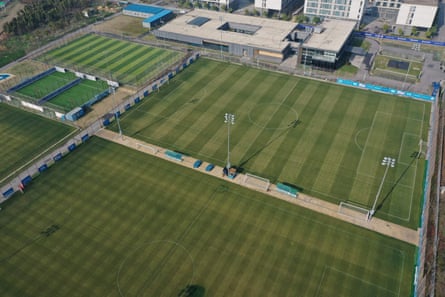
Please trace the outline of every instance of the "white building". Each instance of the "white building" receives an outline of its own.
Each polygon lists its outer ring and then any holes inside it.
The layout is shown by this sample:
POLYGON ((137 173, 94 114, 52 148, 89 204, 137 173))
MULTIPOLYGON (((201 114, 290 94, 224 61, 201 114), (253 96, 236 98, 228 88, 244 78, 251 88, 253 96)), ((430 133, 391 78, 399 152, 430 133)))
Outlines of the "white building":
POLYGON ((212 6, 214 6, 221 7, 225 5, 228 9, 231 7, 232 7, 233 3, 235 0, 198 0, 198 2, 203 3, 207 3, 212 6))
POLYGON ((438 0, 406 0, 400 6, 396 22, 397 25, 413 26, 417 27, 426 28, 431 28, 432 25, 438 10, 438 0))
POLYGON ((255 8, 263 10, 273 10, 280 11, 280 12, 284 10, 291 4, 296 1, 294 0, 255 0, 254 4, 255 8))
POLYGON ((304 14, 308 16, 317 16, 323 18, 325 17, 351 20, 360 21, 363 15, 365 6, 366 0, 305 0, 304 14))

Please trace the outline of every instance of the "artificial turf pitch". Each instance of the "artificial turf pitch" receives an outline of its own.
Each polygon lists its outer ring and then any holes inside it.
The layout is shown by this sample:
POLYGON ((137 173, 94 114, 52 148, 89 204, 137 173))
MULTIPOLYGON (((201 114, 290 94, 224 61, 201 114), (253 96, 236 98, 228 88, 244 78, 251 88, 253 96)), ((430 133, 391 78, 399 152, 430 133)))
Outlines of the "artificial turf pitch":
POLYGON ((162 71, 165 67, 170 66, 174 63, 179 61, 184 55, 183 53, 144 45, 110 38, 94 34, 88 34, 69 43, 42 55, 39 59, 47 63, 63 66, 72 69, 78 69, 93 75, 97 75, 119 81, 121 83, 138 85, 145 82, 150 78, 162 71))
POLYGON ((224 166, 226 162, 228 145, 228 128, 224 121, 224 113, 235 114, 235 124, 230 127, 230 162, 243 170, 269 179, 273 182, 285 182, 295 185, 306 193, 337 204, 343 200, 371 210, 385 170, 380 162, 386 156, 398 159, 395 167, 388 171, 377 205, 377 216, 414 229, 418 227, 425 163, 423 157, 417 159, 420 139, 426 142, 431 103, 377 93, 226 63, 200 59, 162 87, 159 93, 153 93, 140 104, 124 114, 120 122, 124 134, 224 166))
POLYGON ((74 130, 72 127, 45 118, 10 106, 6 104, 0 103, 0 134, 2 139, 0 142, 1 159, 0 166, 0 181, 15 170, 24 165, 33 158, 66 136, 74 130))
POLYGON ((415 247, 381 235, 240 187, 194 171, 97 138, 93 138, 33 181, 23 195, 18 194, 3 205, 0 219, 0 296, 177 296, 188 285, 193 285, 197 296, 309 296, 313 297, 330 296, 393 297, 410 296, 412 288, 415 247))
MULTIPOLYGON (((50 100, 43 104, 67 111, 69 111, 76 107, 82 106, 84 104, 109 88, 107 82, 100 80, 93 81, 86 79, 82 79, 78 84, 73 86, 50 100)), ((75 80, 78 79, 73 72, 59 73, 61 72, 54 72, 47 76, 42 78, 31 84, 17 91, 17 93, 25 96, 30 99, 37 101, 50 93, 75 80)))

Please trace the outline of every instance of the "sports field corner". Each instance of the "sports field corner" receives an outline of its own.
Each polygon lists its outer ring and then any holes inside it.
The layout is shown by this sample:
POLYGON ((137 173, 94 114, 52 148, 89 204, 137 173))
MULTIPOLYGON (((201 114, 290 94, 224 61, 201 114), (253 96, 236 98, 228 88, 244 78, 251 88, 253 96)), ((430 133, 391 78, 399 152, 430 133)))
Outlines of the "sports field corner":
MULTIPOLYGON (((338 212, 338 205, 333 204, 323 200, 300 193, 297 198, 293 198, 276 190, 276 185, 271 185, 269 191, 262 191, 255 187, 251 187, 252 190, 260 191, 268 195, 312 210, 350 223, 382 234, 417 246, 419 242, 419 231, 413 230, 378 218, 374 218, 369 221, 363 219, 355 216, 349 216, 338 212)), ((116 133, 107 129, 102 129, 95 134, 100 137, 143 152, 175 163, 193 169, 193 165, 196 159, 187 156, 183 156, 183 162, 174 161, 165 155, 165 149, 152 144, 142 142, 136 139, 116 133)), ((222 175, 222 167, 217 166, 211 171, 205 171, 203 166, 198 170, 203 173, 211 175, 217 178, 224 179, 225 181, 235 183, 239 185, 243 185, 243 174, 241 174, 234 179, 230 179, 222 175)))

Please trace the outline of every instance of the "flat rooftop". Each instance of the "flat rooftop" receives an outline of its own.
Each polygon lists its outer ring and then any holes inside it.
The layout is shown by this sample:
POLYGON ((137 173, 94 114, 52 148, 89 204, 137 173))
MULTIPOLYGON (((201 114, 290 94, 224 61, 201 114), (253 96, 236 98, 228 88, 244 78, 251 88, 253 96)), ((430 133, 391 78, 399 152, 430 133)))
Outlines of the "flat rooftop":
POLYGON ((324 29, 322 33, 313 33, 307 40, 302 47, 311 48, 330 51, 339 52, 356 26, 356 22, 352 21, 333 19, 325 19, 319 27, 323 27, 324 29))
POLYGON ((197 37, 206 40, 212 40, 217 42, 247 45, 256 48, 280 52, 290 44, 286 39, 288 35, 297 25, 297 23, 290 22, 257 17, 246 16, 207 10, 195 9, 169 22, 160 28, 159 31, 197 37), (219 30, 222 25, 227 23, 230 30, 219 30))
POLYGON ((416 5, 414 4, 421 5, 434 6, 438 6, 439 4, 439 0, 404 0, 402 4, 409 4, 416 5))

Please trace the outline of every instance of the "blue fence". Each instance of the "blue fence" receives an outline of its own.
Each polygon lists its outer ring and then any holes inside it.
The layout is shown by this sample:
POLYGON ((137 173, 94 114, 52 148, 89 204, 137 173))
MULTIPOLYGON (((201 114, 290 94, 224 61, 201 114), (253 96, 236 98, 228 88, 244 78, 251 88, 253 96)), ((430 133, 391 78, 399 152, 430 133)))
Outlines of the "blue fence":
POLYGON ((35 162, 26 169, 16 175, 16 177, 9 181, 4 185, 0 185, 0 204, 13 196, 15 192, 19 191, 23 192, 26 187, 38 176, 46 171, 54 164, 62 159, 67 154, 74 150, 80 145, 84 143, 89 139, 91 135, 98 131, 101 127, 100 122, 96 122, 72 138, 54 151, 43 157, 35 162))
POLYGON ((424 40, 412 38, 403 37, 399 36, 392 36, 388 35, 371 33, 367 32, 356 32, 358 31, 354 32, 354 35, 362 37, 366 37, 383 39, 390 40, 408 42, 414 43, 431 45, 440 46, 445 46, 445 42, 440 41, 424 40))
POLYGON ((110 93, 110 91, 108 90, 106 90, 102 92, 101 93, 96 95, 91 99, 89 101, 82 105, 83 108, 89 107, 100 101, 104 98, 108 96, 110 93))
POLYGON ((384 93, 394 95, 402 96, 417 99, 428 101, 433 101, 435 100, 435 96, 406 91, 404 91, 387 87, 380 86, 371 84, 362 83, 350 80, 338 78, 337 81, 338 84, 360 88, 384 93))
POLYGON ((54 68, 52 68, 48 70, 38 74, 30 78, 26 79, 22 82, 14 86, 7 90, 7 93, 10 93, 18 90, 27 86, 44 77, 47 76, 56 71, 56 69, 54 68))

